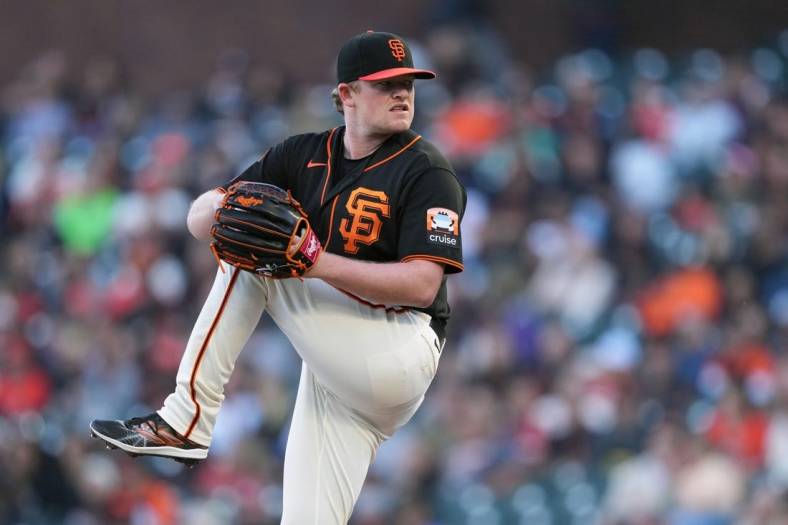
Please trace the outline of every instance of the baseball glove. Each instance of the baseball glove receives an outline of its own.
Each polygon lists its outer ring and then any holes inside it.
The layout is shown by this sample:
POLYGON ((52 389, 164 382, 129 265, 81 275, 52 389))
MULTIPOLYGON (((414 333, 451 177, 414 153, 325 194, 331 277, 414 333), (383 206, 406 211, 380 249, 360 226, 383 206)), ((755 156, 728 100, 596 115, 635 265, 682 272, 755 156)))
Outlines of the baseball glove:
POLYGON ((316 262, 322 250, 318 237, 312 229, 302 207, 289 192, 269 184, 242 181, 230 186, 221 207, 217 209, 211 233, 213 239, 211 248, 217 258, 243 270, 274 278, 300 277, 316 262))

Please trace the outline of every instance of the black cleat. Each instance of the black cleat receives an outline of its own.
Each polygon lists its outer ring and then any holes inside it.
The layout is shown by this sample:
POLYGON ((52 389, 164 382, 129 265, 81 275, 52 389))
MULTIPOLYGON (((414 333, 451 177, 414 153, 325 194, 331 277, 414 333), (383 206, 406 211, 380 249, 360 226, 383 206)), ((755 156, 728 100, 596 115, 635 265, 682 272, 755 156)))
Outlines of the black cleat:
POLYGON ((192 467, 201 460, 207 458, 208 449, 182 437, 155 412, 148 416, 130 419, 125 421, 115 420, 94 420, 90 426, 92 436, 102 439, 109 449, 121 449, 133 457, 144 455, 167 457, 188 465, 192 467))

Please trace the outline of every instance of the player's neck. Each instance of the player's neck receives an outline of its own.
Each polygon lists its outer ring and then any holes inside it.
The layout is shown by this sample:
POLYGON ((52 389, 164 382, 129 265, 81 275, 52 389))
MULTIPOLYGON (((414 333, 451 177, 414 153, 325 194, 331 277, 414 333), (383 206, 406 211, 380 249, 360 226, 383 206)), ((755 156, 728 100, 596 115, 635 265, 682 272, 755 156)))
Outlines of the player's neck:
POLYGON ((391 135, 371 135, 360 133, 349 127, 346 128, 343 140, 346 157, 352 160, 364 158, 372 153, 380 147, 391 135))

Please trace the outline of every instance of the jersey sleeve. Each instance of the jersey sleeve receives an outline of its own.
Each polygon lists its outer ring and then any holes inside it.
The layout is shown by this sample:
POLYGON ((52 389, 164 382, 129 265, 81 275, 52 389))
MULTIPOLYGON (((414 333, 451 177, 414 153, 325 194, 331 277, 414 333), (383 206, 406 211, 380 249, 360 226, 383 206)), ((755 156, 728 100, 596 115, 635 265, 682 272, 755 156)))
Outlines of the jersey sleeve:
POLYGON ((417 178, 404 193, 404 197, 397 249, 399 260, 404 262, 416 259, 428 260, 442 264, 446 273, 457 273, 463 270, 460 222, 464 213, 466 201, 466 192, 457 179, 450 171, 440 168, 431 168, 417 178))
POLYGON ((223 185, 218 188, 226 191, 230 186, 236 182, 242 181, 257 182, 272 184, 284 189, 289 189, 288 171, 286 166, 287 156, 287 142, 282 142, 271 148, 259 159, 238 175, 223 185))

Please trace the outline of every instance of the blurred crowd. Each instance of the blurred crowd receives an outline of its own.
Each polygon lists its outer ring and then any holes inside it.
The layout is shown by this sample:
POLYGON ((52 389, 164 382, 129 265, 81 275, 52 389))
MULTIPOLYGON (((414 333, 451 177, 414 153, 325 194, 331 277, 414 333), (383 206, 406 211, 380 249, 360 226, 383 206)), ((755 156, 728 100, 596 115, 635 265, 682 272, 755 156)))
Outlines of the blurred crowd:
MULTIPOLYGON (((453 316, 437 377, 416 417, 379 451, 351 522, 358 525, 421 524, 778 525, 788 519, 788 30, 756 48, 725 56, 704 48, 671 58, 652 48, 611 54, 593 48, 564 56, 544 72, 516 63, 496 35, 486 29, 448 26, 413 44, 417 63, 435 69, 438 80, 418 83, 415 128, 447 153, 469 193, 463 228, 465 272, 449 279, 453 316)), ((205 84, 151 99, 143 96, 113 59, 97 58, 77 69, 57 50, 38 57, 0 90, 0 522, 12 525, 198 525, 279 523, 283 451, 301 363, 285 338, 265 316, 243 354, 230 382, 209 458, 194 470, 160 459, 135 460, 102 449, 88 434, 90 419, 140 416, 157 409, 172 388, 184 344, 217 268, 208 248, 188 235, 184 220, 192 198, 232 178, 271 145, 291 134, 325 129, 341 122, 330 101, 331 84, 298 83, 235 50, 226 51, 205 84)))

